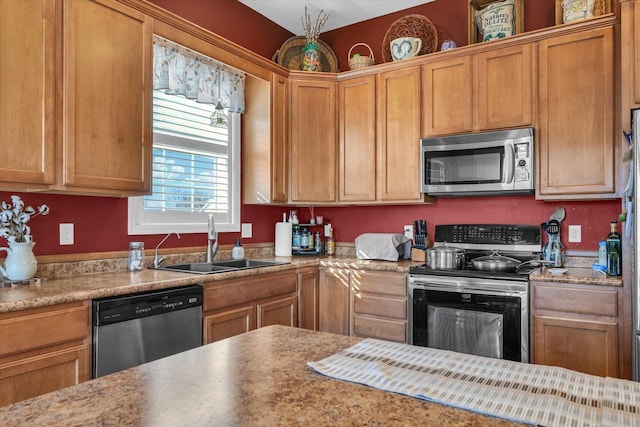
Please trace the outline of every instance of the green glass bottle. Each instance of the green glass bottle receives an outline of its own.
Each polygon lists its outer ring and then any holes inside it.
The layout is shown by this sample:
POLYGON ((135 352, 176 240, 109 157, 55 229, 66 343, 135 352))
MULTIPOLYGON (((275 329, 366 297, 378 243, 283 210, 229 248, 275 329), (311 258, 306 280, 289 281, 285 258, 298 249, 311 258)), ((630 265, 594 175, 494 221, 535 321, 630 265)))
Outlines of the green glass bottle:
POLYGON ((611 276, 621 276, 622 274, 621 268, 622 264, 621 239, 617 229, 617 221, 613 220, 610 225, 612 229, 606 239, 607 263, 607 274, 611 276))

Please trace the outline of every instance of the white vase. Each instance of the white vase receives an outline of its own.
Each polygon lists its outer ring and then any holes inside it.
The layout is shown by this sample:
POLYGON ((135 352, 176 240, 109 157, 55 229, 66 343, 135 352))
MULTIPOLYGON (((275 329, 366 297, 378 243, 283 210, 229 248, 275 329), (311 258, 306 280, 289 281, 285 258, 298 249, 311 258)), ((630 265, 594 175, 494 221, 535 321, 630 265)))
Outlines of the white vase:
POLYGON ((9 242, 9 248, 1 247, 0 251, 7 251, 7 256, 4 262, 4 267, 0 267, 0 273, 9 280, 16 281, 31 279, 35 275, 37 268, 37 261, 33 253, 34 242, 9 242))

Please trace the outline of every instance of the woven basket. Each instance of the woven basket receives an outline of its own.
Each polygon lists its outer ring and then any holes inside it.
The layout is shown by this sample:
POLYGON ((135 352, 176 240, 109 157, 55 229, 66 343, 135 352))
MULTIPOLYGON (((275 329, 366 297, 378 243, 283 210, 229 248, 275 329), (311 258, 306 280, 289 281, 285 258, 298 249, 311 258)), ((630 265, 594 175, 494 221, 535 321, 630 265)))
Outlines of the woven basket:
POLYGON ((350 49, 348 53, 348 62, 350 70, 355 70, 365 68, 374 65, 375 61, 373 52, 370 46, 365 43, 355 43, 350 49), (353 49, 358 46, 363 46, 367 47, 370 53, 370 56, 360 56, 353 59, 351 55, 353 49))
POLYGON ((401 37, 416 37, 422 39, 422 46, 418 55, 425 55, 436 51, 438 44, 438 40, 437 31, 434 25, 429 19, 424 16, 416 14, 412 14, 403 17, 394 22, 388 30, 384 37, 382 47, 382 56, 384 62, 391 62, 392 58, 390 48, 390 42, 395 39, 401 37))

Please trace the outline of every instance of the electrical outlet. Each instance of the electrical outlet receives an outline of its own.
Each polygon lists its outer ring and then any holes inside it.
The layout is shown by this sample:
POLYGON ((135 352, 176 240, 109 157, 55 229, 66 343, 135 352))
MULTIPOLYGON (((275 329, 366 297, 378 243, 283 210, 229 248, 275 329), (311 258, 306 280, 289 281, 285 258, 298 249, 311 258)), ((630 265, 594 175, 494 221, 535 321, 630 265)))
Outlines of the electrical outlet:
POLYGON ((74 245, 74 223, 60 223, 59 226, 60 241, 60 245, 74 245))
POLYGON ((414 237, 413 225, 404 225, 403 232, 406 237, 410 239, 413 239, 414 237))
POLYGON ((581 241, 581 226, 579 225, 569 225, 568 229, 569 233, 569 237, 568 241, 571 242, 576 243, 580 243, 581 241))
POLYGON ((241 238, 252 238, 252 223, 242 223, 241 226, 241 238))

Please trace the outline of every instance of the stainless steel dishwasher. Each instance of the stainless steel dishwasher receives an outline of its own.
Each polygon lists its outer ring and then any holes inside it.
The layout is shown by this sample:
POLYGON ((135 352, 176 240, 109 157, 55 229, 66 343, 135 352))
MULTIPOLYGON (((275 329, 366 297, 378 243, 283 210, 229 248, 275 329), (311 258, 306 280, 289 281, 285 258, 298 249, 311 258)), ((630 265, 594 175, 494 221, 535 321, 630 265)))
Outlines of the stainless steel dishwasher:
POLYGON ((199 284, 190 286, 139 293, 93 300, 93 353, 92 376, 96 378, 200 346, 202 342, 202 304, 203 290, 199 284))

